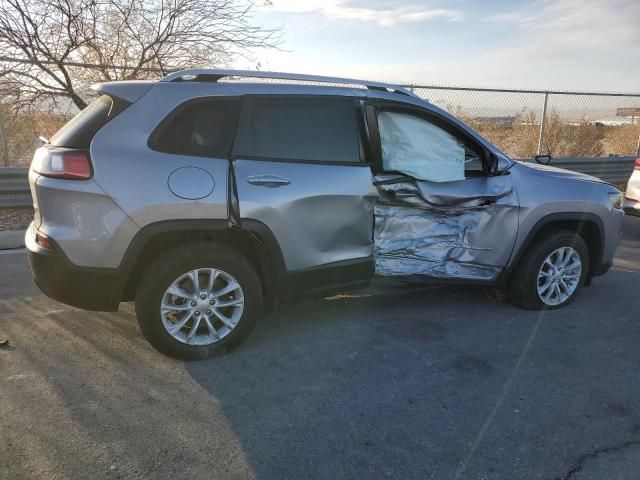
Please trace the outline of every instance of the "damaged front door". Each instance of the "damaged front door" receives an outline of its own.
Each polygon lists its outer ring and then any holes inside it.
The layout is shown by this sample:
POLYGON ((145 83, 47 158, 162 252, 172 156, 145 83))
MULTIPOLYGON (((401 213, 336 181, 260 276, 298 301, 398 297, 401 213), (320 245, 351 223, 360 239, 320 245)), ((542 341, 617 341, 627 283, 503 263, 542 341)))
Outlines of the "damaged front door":
POLYGON ((367 118, 376 153, 376 184, 380 197, 375 207, 374 250, 376 275, 424 275, 432 277, 487 281, 494 281, 509 259, 516 238, 518 223, 518 203, 509 175, 500 175, 491 170, 491 155, 480 142, 450 119, 422 109, 388 104, 369 106, 367 118))

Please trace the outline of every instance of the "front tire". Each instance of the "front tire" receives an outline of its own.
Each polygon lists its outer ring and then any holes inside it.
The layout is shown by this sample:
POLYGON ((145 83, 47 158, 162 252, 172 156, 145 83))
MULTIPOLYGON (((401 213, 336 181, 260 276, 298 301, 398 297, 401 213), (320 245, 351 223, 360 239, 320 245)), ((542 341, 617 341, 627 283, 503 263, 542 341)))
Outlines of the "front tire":
POLYGON ((513 304, 529 310, 539 310, 560 308, 572 302, 586 279, 589 268, 589 254, 587 246, 583 239, 578 234, 565 230, 558 229, 551 232, 531 245, 521 260, 509 281, 508 287, 509 297, 513 304))
POLYGON ((174 358, 186 360, 203 359, 214 355, 223 354, 235 346, 250 333, 262 308, 262 291, 259 277, 247 260, 232 249, 210 242, 195 242, 174 248, 157 257, 142 277, 138 287, 135 300, 138 323, 145 338, 160 352, 174 358))

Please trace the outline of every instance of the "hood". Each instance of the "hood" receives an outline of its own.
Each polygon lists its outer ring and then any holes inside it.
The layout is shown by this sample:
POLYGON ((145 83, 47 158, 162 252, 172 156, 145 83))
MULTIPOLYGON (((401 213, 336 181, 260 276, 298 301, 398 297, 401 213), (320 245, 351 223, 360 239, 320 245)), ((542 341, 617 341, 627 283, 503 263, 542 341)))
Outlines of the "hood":
POLYGON ((544 165, 532 162, 530 163, 518 162, 518 165, 535 170, 539 171, 544 174, 566 179, 590 182, 597 183, 608 184, 608 182, 593 176, 573 171, 547 165, 544 165))

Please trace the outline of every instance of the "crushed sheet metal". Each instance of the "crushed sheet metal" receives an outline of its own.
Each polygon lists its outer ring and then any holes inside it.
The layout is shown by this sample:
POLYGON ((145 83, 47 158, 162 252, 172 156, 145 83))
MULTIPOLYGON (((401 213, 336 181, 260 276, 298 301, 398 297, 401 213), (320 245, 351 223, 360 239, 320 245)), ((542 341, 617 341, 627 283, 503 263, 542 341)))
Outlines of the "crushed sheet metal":
POLYGON ((382 196, 387 198, 388 202, 410 205, 423 209, 428 209, 445 213, 454 214, 461 209, 465 210, 476 207, 484 207, 512 194, 513 190, 510 184, 499 181, 500 177, 470 179, 460 182, 452 182, 444 184, 438 184, 436 188, 428 182, 417 182, 405 177, 397 178, 389 176, 384 177, 378 176, 375 182, 382 191, 382 196))
POLYGON ((491 264, 490 259, 495 256, 494 245, 498 248, 503 246, 499 240, 492 242, 484 238, 485 233, 492 230, 490 224, 497 221, 504 215, 512 215, 515 209, 497 202, 512 194, 511 187, 503 182, 468 182, 466 190, 459 184, 454 188, 447 188, 439 183, 437 192, 426 183, 407 180, 376 178, 381 197, 375 206, 374 249, 375 271, 376 275, 393 276, 426 275, 431 277, 488 280, 494 280, 502 268, 491 264))
POLYGON ((479 224, 492 220, 488 212, 475 211, 453 216, 408 207, 378 203, 375 207, 374 252, 376 274, 388 276, 401 275, 426 275, 443 278, 492 279, 499 271, 498 267, 479 266, 473 263, 477 253, 491 248, 475 247, 469 243, 472 238, 472 232, 478 229, 479 224))

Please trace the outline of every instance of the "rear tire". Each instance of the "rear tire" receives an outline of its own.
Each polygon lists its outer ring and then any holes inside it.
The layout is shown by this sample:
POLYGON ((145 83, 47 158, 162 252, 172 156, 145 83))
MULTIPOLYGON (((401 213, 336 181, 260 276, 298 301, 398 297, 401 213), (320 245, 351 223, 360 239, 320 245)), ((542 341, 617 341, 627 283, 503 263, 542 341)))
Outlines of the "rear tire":
POLYGON ((171 249, 157 257, 142 277, 138 286, 135 301, 137 318, 142 333, 152 346, 165 355, 184 360, 202 359, 225 353, 240 343, 251 331, 262 310, 262 290, 258 275, 246 259, 230 248, 210 242, 194 242, 171 249))
POLYGON ((571 303, 584 283, 589 269, 589 254, 587 246, 583 239, 578 234, 565 230, 558 229, 551 232, 531 245, 521 260, 508 282, 508 292, 510 301, 521 308, 532 310, 540 310, 560 308, 571 303))

